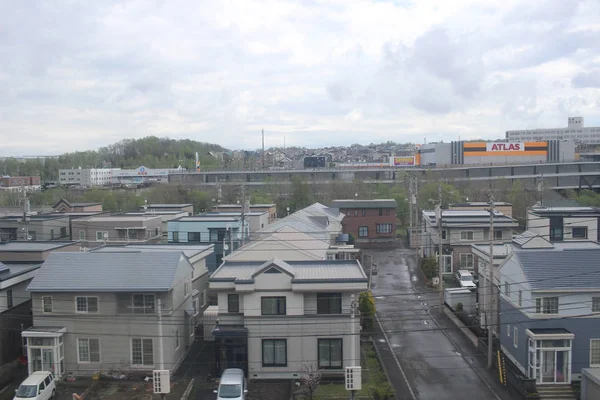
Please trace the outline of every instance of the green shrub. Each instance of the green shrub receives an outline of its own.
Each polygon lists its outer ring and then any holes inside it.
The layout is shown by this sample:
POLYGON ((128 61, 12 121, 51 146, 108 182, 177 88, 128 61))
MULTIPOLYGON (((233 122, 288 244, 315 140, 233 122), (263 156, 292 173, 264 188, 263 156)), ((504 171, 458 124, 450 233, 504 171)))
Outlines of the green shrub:
POLYGON ((434 257, 426 257, 421 260, 421 268, 426 278, 431 281, 434 277, 438 276, 438 266, 437 259, 434 257))
POLYGON ((367 330, 372 329, 374 322, 375 315, 376 309, 375 301, 370 291, 363 292, 359 294, 359 308, 361 315, 363 328, 367 330))
POLYGON ((392 387, 389 382, 385 381, 386 382, 382 382, 376 386, 372 386, 370 389, 370 393, 371 397, 375 400, 391 400, 395 398, 395 393, 392 387))

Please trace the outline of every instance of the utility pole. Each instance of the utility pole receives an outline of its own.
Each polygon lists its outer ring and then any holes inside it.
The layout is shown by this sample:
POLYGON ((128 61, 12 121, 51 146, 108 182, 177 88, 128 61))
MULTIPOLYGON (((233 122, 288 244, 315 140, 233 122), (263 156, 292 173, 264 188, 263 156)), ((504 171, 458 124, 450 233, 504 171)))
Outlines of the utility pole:
POLYGON ((487 301, 488 305, 487 310, 488 314, 486 318, 488 333, 488 350, 487 354, 488 358, 488 369, 491 369, 493 365, 493 337, 492 328, 493 322, 491 319, 494 310, 493 305, 495 297, 494 292, 494 287, 495 271, 493 255, 494 245, 494 220, 495 208, 493 194, 490 194, 490 218, 489 241, 490 248, 489 249, 489 256, 490 260, 489 265, 489 272, 490 284, 489 282, 487 301))
POLYGON ((420 226, 420 219, 418 203, 418 195, 419 191, 418 184, 418 177, 415 175, 413 175, 414 180, 413 193, 413 200, 414 206, 413 206, 415 213, 415 224, 420 226))
MULTIPOLYGON (((29 241, 29 235, 28 226, 30 219, 29 212, 30 214, 30 204, 25 187, 21 187, 20 194, 22 196, 23 208, 23 218, 22 218, 24 238, 25 241, 29 241)), ((18 240, 18 232, 15 239, 18 240)))
POLYGON ((264 169, 265 167, 265 150, 264 133, 264 129, 262 129, 262 162, 261 169, 264 169))
POLYGON ((442 232, 442 221, 443 217, 442 202, 442 191, 441 184, 438 184, 438 192, 439 202, 437 206, 437 211, 436 215, 438 227, 439 254, 438 259, 439 290, 440 300, 440 306, 443 307, 444 305, 443 279, 444 265, 443 251, 442 232))
POLYGON ((409 202, 410 222, 410 228, 413 228, 414 224, 413 202, 413 178, 412 174, 409 174, 408 178, 409 192, 409 199, 408 197, 409 202))
POLYGON ((245 185, 242 185, 241 190, 242 191, 241 198, 242 211, 241 212, 241 225, 242 223, 241 230, 242 234, 241 243, 242 247, 245 243, 245 237, 246 233, 245 224, 245 217, 247 212, 249 212, 249 205, 246 199, 245 190, 245 185))

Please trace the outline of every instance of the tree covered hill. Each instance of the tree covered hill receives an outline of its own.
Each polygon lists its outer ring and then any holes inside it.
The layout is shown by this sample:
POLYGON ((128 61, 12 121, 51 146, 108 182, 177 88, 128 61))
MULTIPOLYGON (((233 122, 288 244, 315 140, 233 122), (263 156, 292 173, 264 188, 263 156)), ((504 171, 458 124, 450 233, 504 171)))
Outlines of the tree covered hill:
POLYGON ((88 168, 92 167, 135 168, 142 165, 149 168, 175 168, 180 165, 185 168, 194 169, 195 153, 199 153, 202 169, 210 169, 220 167, 220 161, 208 155, 208 151, 219 152, 226 150, 218 145, 186 139, 179 140, 150 136, 139 139, 126 139, 111 145, 96 150, 68 153, 63 154, 57 158, 39 159, 28 159, 23 162, 13 158, 0 159, 0 174, 13 176, 24 175, 41 175, 43 180, 56 180, 58 176, 58 170, 62 168, 88 168))

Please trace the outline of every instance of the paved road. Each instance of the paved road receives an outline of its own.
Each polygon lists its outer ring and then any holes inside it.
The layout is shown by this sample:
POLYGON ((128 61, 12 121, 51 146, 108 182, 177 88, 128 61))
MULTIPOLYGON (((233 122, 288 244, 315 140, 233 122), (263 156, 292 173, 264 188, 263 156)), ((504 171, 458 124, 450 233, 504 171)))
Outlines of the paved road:
POLYGON ((481 368, 485 364, 482 355, 476 350, 440 311, 438 294, 429 292, 423 287, 420 271, 417 269, 413 251, 408 249, 386 250, 372 251, 378 270, 378 275, 373 276, 372 290, 376 300, 378 315, 384 333, 377 336, 378 347, 387 364, 393 363, 390 374, 399 375, 391 377, 400 399, 417 400, 453 400, 459 398, 501 400, 511 400, 515 398, 512 392, 500 385, 489 372, 481 368))

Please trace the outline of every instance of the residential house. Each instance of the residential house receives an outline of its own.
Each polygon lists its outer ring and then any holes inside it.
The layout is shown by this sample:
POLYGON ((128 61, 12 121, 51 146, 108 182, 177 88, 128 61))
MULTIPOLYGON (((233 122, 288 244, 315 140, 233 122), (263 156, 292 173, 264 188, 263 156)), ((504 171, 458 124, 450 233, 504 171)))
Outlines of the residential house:
POLYGON ((52 252, 67 252, 79 251, 81 247, 80 242, 72 241, 65 242, 51 241, 42 241, 32 242, 15 241, 11 242, 0 242, 0 262, 9 263, 43 263, 52 252))
POLYGON ((83 246, 88 247, 95 247, 105 244, 117 244, 151 242, 156 242, 162 238, 162 217, 155 215, 135 215, 105 214, 99 214, 75 219, 71 222, 73 237, 81 241, 83 246))
POLYGON ((355 239, 355 244, 378 242, 394 240, 396 236, 396 218, 397 202, 393 199, 378 199, 374 200, 334 200, 330 207, 339 209, 341 214, 345 215, 342 224, 344 233, 352 235, 355 239))
MULTIPOLYGON (((244 219, 248 222, 250 234, 266 227, 269 225, 269 215, 267 211, 251 211, 243 214, 244 219)), ((206 216, 240 217, 242 217, 242 212, 237 212, 221 211, 217 212, 215 211, 200 214, 206 216)))
MULTIPOLYGON (((448 209, 458 211, 467 211, 480 210, 484 211, 489 210, 490 206, 489 202, 467 202, 465 203, 459 203, 449 204, 448 209)), ((512 218, 513 212, 513 208, 512 204, 505 202, 494 202, 495 209, 504 215, 512 218)))
POLYGON ((183 217, 168 222, 168 243, 213 244, 216 257, 216 265, 208 267, 212 271, 221 263, 224 256, 231 253, 241 246, 243 240, 248 240, 249 229, 247 220, 243 222, 241 217, 230 217, 206 215, 191 216, 183 217), (244 225, 242 228, 242 221, 244 225))
POLYGON ((9 216, 0 218, 0 241, 12 241, 16 240, 23 241, 46 241, 55 240, 59 241, 70 240, 69 222, 69 218, 63 215, 47 214, 41 215, 28 215, 24 218, 23 216, 9 216))
POLYGON ((353 309, 359 293, 367 289, 368 280, 358 260, 312 261, 283 261, 276 258, 265 262, 225 261, 209 279, 210 289, 218 292, 218 324, 213 331, 216 347, 216 362, 217 374, 228 368, 236 367, 245 370, 249 379, 300 379, 303 367, 311 365, 322 370, 324 375, 343 376, 344 367, 360 361, 359 328, 359 318, 353 318, 353 309))
POLYGON ((331 208, 319 203, 315 203, 278 220, 267 227, 262 229, 253 235, 254 238, 258 238, 280 230, 282 227, 289 226, 306 233, 318 239, 334 244, 346 243, 348 240, 347 235, 344 236, 342 230, 342 222, 344 215, 339 212, 339 209, 331 208))
POLYGON ((21 333, 27 342, 28 371, 51 370, 59 378, 70 372, 76 375, 89 375, 118 368, 121 373, 146 375, 157 369, 174 371, 181 362, 194 339, 194 305, 190 283, 193 278, 194 269, 183 253, 170 251, 158 252, 141 251, 137 253, 119 252, 92 252, 54 253, 49 256, 27 288, 32 297, 33 326, 21 333))
POLYGON ((164 204, 154 203, 156 204, 151 204, 140 207, 141 210, 161 212, 166 211, 170 211, 185 212, 188 217, 194 214, 193 204, 189 203, 173 204, 164 204))
MULTIPOLYGON (((277 208, 276 204, 266 203, 268 204, 250 204, 248 208, 252 213, 252 211, 259 212, 267 212, 268 216, 268 224, 274 223, 277 218, 277 208)), ((213 211, 220 212, 243 212, 243 205, 239 204, 218 204, 213 207, 213 211)))
POLYGON ((563 207, 541 206, 535 206, 527 210, 527 230, 531 231, 548 239, 553 242, 560 241, 590 239, 588 240, 600 241, 599 220, 600 222, 600 209, 595 207, 563 207))
MULTIPOLYGON (((441 229, 441 235, 439 229, 435 211, 424 210, 422 214, 423 220, 423 233, 424 256, 433 256, 439 252, 439 236, 441 236, 443 251, 444 263, 444 274, 450 274, 459 269, 474 270, 475 266, 474 257, 471 251, 471 245, 476 243, 489 242, 490 238, 490 213, 486 211, 464 211, 442 210, 441 229)), ((512 231, 518 227, 517 221, 496 211, 494 215, 494 223, 493 240, 498 241, 509 240, 512 236, 512 231)))
POLYGON ((593 242, 568 243, 557 245, 541 237, 537 237, 522 244, 514 243, 513 250, 498 269, 499 275, 501 332, 499 336, 502 350, 524 375, 535 380, 540 385, 568 384, 575 380, 580 380, 582 368, 600 367, 600 275, 598 271, 597 261, 600 256, 600 248, 593 242))
POLYGON ((64 199, 62 199, 53 206, 53 210, 56 212, 67 213, 88 213, 93 212, 98 213, 103 211, 102 203, 97 202, 79 203, 72 203, 64 199))
POLYGON ((183 217, 190 215, 187 211, 175 210, 149 209, 146 210, 136 211, 131 211, 120 213, 117 215, 136 216, 160 216, 162 221, 161 226, 162 239, 166 241, 168 238, 168 222, 183 217))
POLYGON ((41 263, 32 263, 12 264, 0 262, 0 366, 23 355, 23 348, 19 331, 29 328, 32 324, 32 318, 30 313, 31 305, 30 295, 25 290, 38 269, 40 268, 41 263))

